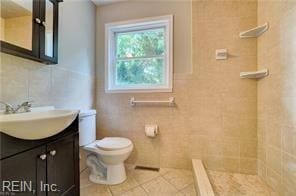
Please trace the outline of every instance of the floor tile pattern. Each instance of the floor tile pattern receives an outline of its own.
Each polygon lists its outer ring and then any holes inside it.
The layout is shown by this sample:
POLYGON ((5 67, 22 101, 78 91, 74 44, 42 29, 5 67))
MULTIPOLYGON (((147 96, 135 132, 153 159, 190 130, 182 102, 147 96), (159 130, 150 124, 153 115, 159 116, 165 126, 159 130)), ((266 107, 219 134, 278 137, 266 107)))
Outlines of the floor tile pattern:
POLYGON ((213 187, 216 196, 276 196, 275 192, 269 187, 256 175, 250 175, 235 173, 230 173, 214 171, 208 170, 208 176, 213 187))
MULTIPOLYGON (((88 180, 89 171, 86 169, 81 174, 81 196, 196 196, 196 193, 192 171, 180 169, 161 168, 159 172, 146 170, 135 170, 133 165, 127 165, 126 167, 128 179, 121 184, 109 186, 105 185, 100 185, 92 183, 88 180)), ((208 170, 208 175, 216 196, 276 196, 275 192, 269 187, 256 175, 250 175, 234 173, 230 173, 208 170)))
POLYGON ((196 193, 194 185, 193 175, 190 170, 177 169, 165 168, 161 168, 159 172, 147 170, 135 170, 131 164, 126 166, 128 176, 126 181, 118 185, 106 186, 108 185, 100 185, 92 183, 88 180, 89 171, 86 168, 81 174, 81 196, 176 196, 196 196, 196 193))

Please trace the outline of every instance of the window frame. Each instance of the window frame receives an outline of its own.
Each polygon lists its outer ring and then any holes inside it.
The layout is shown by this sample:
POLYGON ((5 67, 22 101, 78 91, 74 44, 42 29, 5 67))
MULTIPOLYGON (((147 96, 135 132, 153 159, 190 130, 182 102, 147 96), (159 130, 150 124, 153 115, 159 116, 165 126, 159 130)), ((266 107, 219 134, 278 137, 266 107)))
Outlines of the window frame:
POLYGON ((122 93, 155 92, 172 92, 173 88, 173 15, 166 15, 164 16, 152 17, 135 20, 130 20, 105 24, 105 91, 108 93, 122 93), (125 32, 142 31, 161 27, 165 27, 165 41, 164 70, 165 68, 164 77, 164 85, 137 85, 119 86, 115 84, 116 74, 116 62, 115 64, 116 56, 116 34, 125 32))

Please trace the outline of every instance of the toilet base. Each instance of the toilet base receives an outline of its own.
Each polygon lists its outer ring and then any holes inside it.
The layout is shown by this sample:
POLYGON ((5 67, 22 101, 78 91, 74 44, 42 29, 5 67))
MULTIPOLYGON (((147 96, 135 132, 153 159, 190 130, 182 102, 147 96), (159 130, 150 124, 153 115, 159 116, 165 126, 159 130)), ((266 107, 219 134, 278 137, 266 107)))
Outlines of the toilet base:
POLYGON ((99 184, 112 185, 119 184, 125 181, 127 177, 126 178, 126 173, 125 168, 123 163, 116 165, 108 165, 107 168, 107 176, 105 177, 100 176, 92 174, 90 174, 89 179, 91 182, 99 184))

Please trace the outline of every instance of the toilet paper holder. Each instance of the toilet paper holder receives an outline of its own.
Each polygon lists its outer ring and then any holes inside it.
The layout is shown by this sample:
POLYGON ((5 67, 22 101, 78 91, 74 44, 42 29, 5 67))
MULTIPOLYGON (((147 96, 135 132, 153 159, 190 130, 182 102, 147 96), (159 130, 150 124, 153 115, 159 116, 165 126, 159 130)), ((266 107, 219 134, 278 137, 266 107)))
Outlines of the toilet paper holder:
POLYGON ((158 126, 156 125, 145 125, 145 134, 147 137, 154 138, 158 135, 158 126))

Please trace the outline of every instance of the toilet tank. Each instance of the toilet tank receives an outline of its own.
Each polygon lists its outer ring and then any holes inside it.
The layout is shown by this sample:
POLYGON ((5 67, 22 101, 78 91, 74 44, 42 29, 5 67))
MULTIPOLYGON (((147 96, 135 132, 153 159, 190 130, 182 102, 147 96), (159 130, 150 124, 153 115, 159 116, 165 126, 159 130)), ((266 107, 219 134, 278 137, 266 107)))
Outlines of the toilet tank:
POLYGON ((84 146, 93 142, 96 140, 96 110, 80 110, 79 117, 79 146, 84 146))

